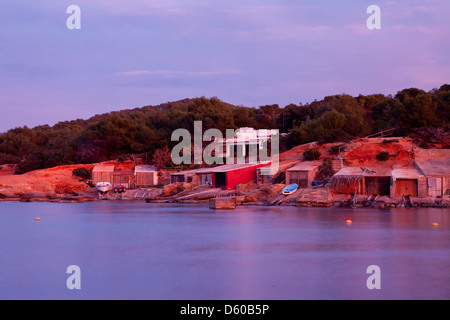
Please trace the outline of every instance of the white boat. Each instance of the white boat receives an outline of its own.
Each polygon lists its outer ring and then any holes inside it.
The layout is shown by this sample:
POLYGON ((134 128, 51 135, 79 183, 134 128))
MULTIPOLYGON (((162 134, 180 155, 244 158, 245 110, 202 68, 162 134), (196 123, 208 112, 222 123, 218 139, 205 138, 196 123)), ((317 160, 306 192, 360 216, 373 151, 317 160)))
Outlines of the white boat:
POLYGON ((112 191, 112 184, 108 182, 100 182, 96 184, 96 187, 99 192, 105 193, 110 191, 111 189, 112 191))
POLYGON ((294 183, 295 184, 291 184, 287 186, 282 190, 282 194, 285 195, 290 195, 294 193, 298 188, 298 185, 294 183))

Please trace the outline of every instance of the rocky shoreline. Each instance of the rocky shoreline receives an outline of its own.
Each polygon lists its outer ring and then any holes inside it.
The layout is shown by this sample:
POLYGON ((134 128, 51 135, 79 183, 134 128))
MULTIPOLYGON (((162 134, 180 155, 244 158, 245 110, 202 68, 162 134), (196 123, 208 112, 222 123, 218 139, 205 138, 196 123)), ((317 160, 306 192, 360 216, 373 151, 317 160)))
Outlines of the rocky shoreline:
POLYGON ((359 199, 354 199, 348 195, 333 194, 326 188, 308 188, 289 196, 284 196, 277 192, 284 185, 276 185, 269 188, 272 192, 268 192, 268 186, 255 184, 251 186, 241 186, 236 190, 211 189, 210 187, 198 187, 193 190, 185 190, 172 194, 163 193, 167 187, 153 188, 149 191, 149 197, 139 199, 135 198, 137 190, 129 190, 122 195, 111 193, 103 198, 99 197, 95 188, 90 188, 83 192, 74 192, 70 194, 61 194, 25 193, 19 196, 7 197, 1 197, 0 201, 33 202, 78 203, 101 201, 112 201, 158 203, 189 204, 207 204, 214 198, 230 199, 237 206, 282 206, 315 207, 354 208, 402 208, 406 207, 427 208, 450 208, 450 203, 446 201, 434 201, 430 199, 422 199, 414 198, 410 203, 406 203, 404 199, 398 198, 382 197, 376 201, 372 201, 366 197, 358 195, 359 199))
MULTIPOLYGON (((107 199, 113 201, 143 201, 151 203, 177 203, 181 204, 198 203, 209 203, 211 199, 220 198, 234 199, 235 206, 287 206, 310 207, 381 208, 426 207, 450 208, 450 195, 442 191, 440 198, 427 191, 429 186, 424 174, 419 173, 411 164, 418 159, 424 159, 429 168, 436 159, 442 161, 439 168, 443 172, 448 172, 448 150, 444 149, 425 150, 415 147, 411 139, 401 138, 390 139, 376 138, 372 139, 361 139, 348 146, 343 162, 338 161, 336 169, 333 160, 331 166, 336 174, 333 179, 339 176, 338 181, 349 182, 355 175, 362 176, 361 168, 369 166, 380 171, 390 171, 382 177, 390 180, 389 192, 364 191, 356 195, 352 194, 357 187, 349 187, 344 190, 337 188, 325 179, 325 184, 319 186, 308 183, 309 187, 298 189, 294 194, 287 196, 280 195, 286 184, 276 182, 289 180, 286 172, 296 163, 300 163, 305 150, 312 147, 329 157, 332 143, 319 146, 308 144, 298 146, 280 155, 280 169, 278 173, 282 179, 275 176, 268 180, 262 179, 244 184, 238 184, 232 191, 200 184, 196 181, 170 183, 170 171, 160 170, 160 185, 152 187, 128 190, 120 195, 111 191, 102 197, 90 181, 74 175, 75 169, 82 168, 91 173, 96 164, 86 164, 68 165, 29 172, 21 175, 14 174, 14 165, 3 165, 0 171, 0 201, 79 203, 107 199), (413 179, 417 180, 417 192, 411 193, 418 196, 396 196, 402 194, 394 186, 394 179, 413 179), (390 160, 381 162, 375 159, 377 154, 382 151, 388 151, 393 155, 390 160), (347 169, 355 169, 356 173, 337 174, 347 169), (389 194, 392 196, 381 196, 381 194, 389 194)), ((441 185, 448 185, 441 181, 441 185)))

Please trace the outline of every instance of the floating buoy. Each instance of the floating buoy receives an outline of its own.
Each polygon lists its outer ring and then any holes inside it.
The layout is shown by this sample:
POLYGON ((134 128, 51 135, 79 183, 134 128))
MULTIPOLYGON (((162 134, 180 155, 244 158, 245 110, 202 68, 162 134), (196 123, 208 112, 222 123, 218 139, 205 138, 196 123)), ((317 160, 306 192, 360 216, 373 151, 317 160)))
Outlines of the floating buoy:
POLYGON ((41 219, 38 217, 36 217, 36 221, 39 221, 41 219))
POLYGON ((350 223, 351 225, 352 221, 351 219, 347 219, 346 221, 349 225, 350 223))
POLYGON ((435 222, 436 223, 432 223, 432 226, 436 226, 435 227, 439 225, 439 224, 435 222))

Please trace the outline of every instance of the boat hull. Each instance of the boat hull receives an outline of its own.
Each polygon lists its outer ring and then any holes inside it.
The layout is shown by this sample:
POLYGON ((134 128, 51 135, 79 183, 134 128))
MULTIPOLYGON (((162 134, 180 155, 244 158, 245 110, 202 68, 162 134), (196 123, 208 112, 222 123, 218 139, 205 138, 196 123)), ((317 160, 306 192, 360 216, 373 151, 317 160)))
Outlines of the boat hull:
POLYGON ((282 190, 282 194, 284 195, 288 195, 293 194, 296 190, 297 192, 298 186, 297 184, 291 184, 287 186, 282 190))
POLYGON ((104 193, 108 192, 112 190, 112 186, 111 183, 107 182, 101 182, 97 183, 96 187, 98 191, 104 193))

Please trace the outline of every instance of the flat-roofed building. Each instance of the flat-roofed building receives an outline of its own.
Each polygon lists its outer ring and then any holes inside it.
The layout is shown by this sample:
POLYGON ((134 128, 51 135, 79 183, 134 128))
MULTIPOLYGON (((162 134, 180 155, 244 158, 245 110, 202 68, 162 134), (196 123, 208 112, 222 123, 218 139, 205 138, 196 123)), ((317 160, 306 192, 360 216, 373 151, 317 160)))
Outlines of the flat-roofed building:
POLYGON ((415 162, 418 169, 423 173, 426 178, 427 183, 426 186, 426 192, 427 196, 434 197, 446 197, 450 196, 450 153, 449 158, 445 159, 416 159, 415 162))
POLYGON ((238 184, 245 184, 257 180, 256 170, 261 167, 265 167, 271 164, 268 162, 262 162, 264 163, 250 164, 234 164, 224 165, 213 168, 212 173, 212 186, 216 188, 223 188, 227 190, 235 189, 238 184))
POLYGON ((103 164, 99 164, 94 166, 92 173, 92 181, 95 185, 100 182, 108 182, 112 184, 113 183, 113 179, 114 165, 103 164))
POLYGON ((317 172, 322 161, 304 161, 286 170, 286 184, 297 184, 300 188, 304 188, 311 187, 314 180, 317 172))
POLYGON ((146 187, 158 185, 158 171, 156 167, 148 165, 137 165, 135 168, 134 172, 136 181, 135 184, 136 187, 146 187))
POLYGON ((348 167, 344 167, 335 174, 332 179, 333 193, 350 194, 365 194, 390 195, 391 183, 391 169, 382 167, 382 168, 348 167))
POLYGON ((426 197, 425 186, 426 188, 426 183, 424 175, 415 167, 410 167, 406 168, 394 168, 391 173, 392 179, 391 196, 398 197, 404 196, 421 197, 426 197))

